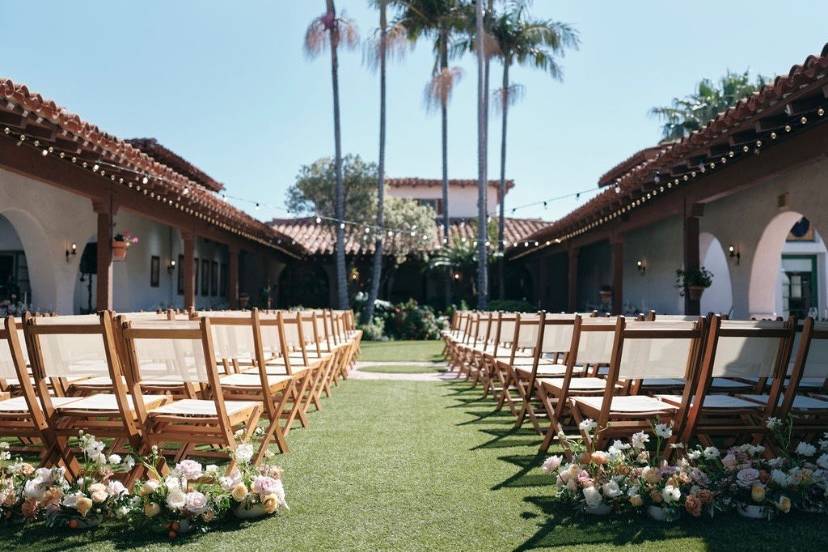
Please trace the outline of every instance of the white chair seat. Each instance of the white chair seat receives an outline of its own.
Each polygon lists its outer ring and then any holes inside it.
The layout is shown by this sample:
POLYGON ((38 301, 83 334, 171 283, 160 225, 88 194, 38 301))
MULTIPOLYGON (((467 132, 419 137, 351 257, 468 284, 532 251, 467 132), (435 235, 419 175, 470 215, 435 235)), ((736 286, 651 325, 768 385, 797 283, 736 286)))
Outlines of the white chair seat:
MULTIPOLYGON (((760 407, 756 403, 750 402, 733 396, 716 394, 706 395, 704 402, 703 408, 708 409, 754 409, 760 407)), ((681 404, 683 398, 679 395, 674 395, 660 394, 655 397, 665 402, 677 406, 681 404)))
MULTIPOLYGON (((242 373, 238 374, 234 374, 220 377, 222 386, 239 387, 261 387, 261 378, 259 374, 242 373)), ((289 376, 275 375, 268 375, 267 378, 269 385, 276 385, 291 379, 289 376)))
POLYGON ((678 387, 684 385, 684 380, 676 378, 649 378, 642 380, 642 386, 647 387, 678 387))
MULTIPOLYGON (((0 402, 0 412, 9 413, 24 412, 28 413, 30 411, 24 397, 20 396, 9 399, 0 402)), ((79 400, 79 397, 51 397, 52 404, 57 408, 79 400)))
MULTIPOLYGON (((621 413, 672 412, 676 407, 649 396, 641 395, 635 395, 633 396, 623 396, 613 397, 610 407, 611 412, 621 413)), ((601 410, 603 403, 603 397, 597 396, 593 397, 578 397, 572 399, 578 403, 596 410, 601 410)))
MULTIPOLYGON (((798 410, 809 410, 828 409, 828 402, 812 397, 797 395, 794 399, 792 406, 793 409, 798 410)), ((740 393, 739 397, 752 402, 755 402, 763 406, 768 404, 769 395, 765 394, 755 394, 741 395, 740 393)), ((783 404, 784 396, 780 395, 778 402, 779 405, 783 404)))
POLYGON ((748 389, 753 386, 748 383, 734 380, 726 378, 713 378, 711 384, 711 388, 730 389, 748 389))
MULTIPOLYGON (((56 410, 77 410, 104 411, 118 411, 118 405, 116 395, 112 394, 98 394, 80 398, 59 407, 56 406, 56 410)), ((144 403, 148 408, 166 401, 171 398, 166 395, 143 395, 143 399, 144 403)), ((134 410, 134 404, 131 396, 127 395, 127 404, 131 412, 134 410)))
MULTIPOLYGON (((570 380, 569 390, 603 390, 606 386, 606 380, 602 378, 592 377, 577 377, 570 380)), ((562 388, 564 383, 564 378, 549 378, 544 379, 544 383, 558 388, 562 388)))
MULTIPOLYGON (((217 413, 214 401, 210 400, 186 399, 182 399, 153 409, 148 413, 150 417, 157 415, 167 415, 201 417, 216 417, 217 413)), ((224 403, 227 414, 231 416, 252 408, 259 404, 251 401, 225 401, 224 403)))
MULTIPOLYGON (((550 364, 540 364, 537 369, 536 373, 536 377, 543 378, 559 378, 565 375, 566 371, 566 365, 553 364, 549 363, 550 364)), ((519 366, 515 368, 523 375, 528 376, 531 376, 532 369, 531 365, 527 366, 519 366)), ((572 371, 577 374, 578 372, 577 368, 572 371)))

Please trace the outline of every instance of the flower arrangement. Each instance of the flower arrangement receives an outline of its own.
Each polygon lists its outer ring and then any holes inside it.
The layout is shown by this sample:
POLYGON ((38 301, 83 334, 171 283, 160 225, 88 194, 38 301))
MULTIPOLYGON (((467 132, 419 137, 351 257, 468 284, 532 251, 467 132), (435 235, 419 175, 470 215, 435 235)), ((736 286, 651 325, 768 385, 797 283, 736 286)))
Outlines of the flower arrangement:
POLYGON ((135 235, 128 231, 116 233, 113 237, 113 241, 123 243, 126 248, 139 243, 139 238, 135 235))
POLYGON ((13 522, 44 522, 48 527, 78 529, 95 527, 108 520, 128 521, 135 528, 161 529, 172 539, 194 530, 206 531, 210 525, 233 515, 246 518, 266 516, 287 509, 281 468, 266 462, 256 467, 251 462, 255 448, 249 443, 240 443, 235 450, 232 470, 222 470, 216 465, 204 466, 195 460, 184 459, 164 476, 155 468, 163 463, 158 449, 154 446, 149 457, 140 459, 149 474, 145 480, 137 482, 131 493, 118 478, 134 470, 137 460, 131 456, 105 453, 105 445, 92 435, 80 432, 77 444, 82 453, 81 470, 74 482, 67 480, 63 468, 37 468, 19 458, 12 459, 8 443, 0 442, 0 519, 13 522))
MULTIPOLYGON (((732 447, 722 452, 718 448, 697 446, 672 463, 661 460, 662 445, 672 436, 672 428, 663 424, 655 424, 652 431, 655 436, 654 450, 648 450, 650 435, 643 432, 634 434, 628 443, 617 440, 605 451, 586 452, 578 443, 567 442, 575 461, 566 463, 562 456, 550 456, 541 469, 555 477, 553 494, 558 500, 575 505, 587 513, 600 514, 631 512, 646 513, 655 519, 672 522, 684 515, 696 518, 706 515, 711 517, 722 511, 735 511, 745 517, 766 519, 795 510, 809 512, 828 512, 828 434, 816 445, 800 441, 790 454, 791 421, 785 423, 770 417, 767 424, 783 452, 772 458, 762 445, 745 444, 732 447)), ((589 433, 596 428, 593 420, 584 420, 580 425, 581 430, 589 433)))

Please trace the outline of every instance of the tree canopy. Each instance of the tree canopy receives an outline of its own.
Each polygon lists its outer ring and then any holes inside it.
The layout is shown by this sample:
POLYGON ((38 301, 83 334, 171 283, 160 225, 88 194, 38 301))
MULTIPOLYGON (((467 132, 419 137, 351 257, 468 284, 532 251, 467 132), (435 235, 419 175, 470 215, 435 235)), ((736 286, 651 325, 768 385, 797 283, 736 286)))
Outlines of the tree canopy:
POLYGON ((742 73, 729 71, 716 82, 709 79, 700 80, 692 94, 679 98, 674 98, 669 106, 651 108, 650 113, 663 121, 662 133, 664 140, 677 140, 690 135, 693 131, 701 129, 708 122, 743 98, 751 96, 771 80, 767 77, 759 75, 752 79, 747 69, 742 73))

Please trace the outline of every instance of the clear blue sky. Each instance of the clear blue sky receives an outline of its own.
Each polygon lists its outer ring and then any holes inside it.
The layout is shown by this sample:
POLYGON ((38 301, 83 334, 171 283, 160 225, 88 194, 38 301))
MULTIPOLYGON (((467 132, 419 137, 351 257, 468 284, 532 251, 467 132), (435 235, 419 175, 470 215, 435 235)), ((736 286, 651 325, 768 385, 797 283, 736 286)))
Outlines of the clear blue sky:
MULTIPOLYGON (((300 166, 333 152, 329 58, 309 60, 303 55, 302 42, 307 23, 324 10, 324 0, 241 1, 147 0, 136 2, 46 0, 0 2, 0 74, 17 80, 119 137, 154 137, 227 185, 230 194, 280 206, 300 166)), ((823 0, 762 1, 624 2, 534 0, 533 14, 570 23, 580 31, 583 47, 562 60, 566 78, 561 84, 534 70, 515 69, 514 80, 526 85, 526 97, 512 112, 507 175, 518 184, 506 199, 508 207, 591 187, 602 173, 640 148, 659 140, 658 122, 647 115, 648 108, 689 92, 701 77, 719 77, 727 68, 777 75, 821 49, 827 38, 828 3, 823 0)), ((430 45, 423 44, 389 71, 388 175, 438 177, 440 173, 439 116, 425 114, 422 93, 433 63, 430 45)), ((363 67, 359 51, 341 54, 343 149, 376 160, 378 84, 376 76, 363 67)), ((450 107, 450 177, 476 178, 476 75, 472 58, 456 62, 466 70, 450 107)), ((367 0, 338 0, 338 8, 357 21, 362 35, 369 36, 378 21, 367 0)), ((584 195, 515 214, 555 219, 587 199, 584 195)), ((489 176, 498 175, 499 123, 492 119, 489 176)), ((284 215, 283 211, 237 203, 261 219, 284 215)), ((494 66, 493 81, 500 80, 500 66, 494 66)))

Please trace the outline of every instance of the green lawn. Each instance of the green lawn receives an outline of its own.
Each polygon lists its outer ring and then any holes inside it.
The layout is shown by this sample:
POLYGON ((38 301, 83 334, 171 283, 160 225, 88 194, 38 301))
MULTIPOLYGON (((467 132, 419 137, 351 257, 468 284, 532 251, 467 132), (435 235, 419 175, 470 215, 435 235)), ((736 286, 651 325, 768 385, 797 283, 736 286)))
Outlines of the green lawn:
MULTIPOLYGON (((512 431, 510 416, 492 414, 492 402, 479 400, 479 389, 469 390, 467 383, 380 381, 348 381, 336 388, 333 397, 324 401, 322 412, 311 414, 311 428, 290 433, 291 452, 282 458, 291 511, 279 517, 243 524, 233 523, 203 535, 192 535, 180 543, 181 549, 250 551, 259 550, 392 550, 396 551, 433 550, 505 551, 556 548, 560 550, 593 551, 621 548, 650 551, 828 550, 828 533, 822 524, 825 516, 797 516, 770 522, 745 520, 730 515, 716 520, 690 520, 674 526, 639 520, 612 520, 574 515, 555 507, 549 497, 549 479, 537 468, 542 460, 535 452, 540 438, 527 431, 512 431)), ((110 528, 81 535, 34 526, 0 526, 2 550, 115 550, 134 549, 163 550, 170 548, 163 538, 110 528)))
POLYGON ((389 361, 425 361, 438 362, 443 360, 442 353, 443 341, 433 340, 435 341, 397 341, 375 342, 362 342, 359 360, 384 362, 389 361))
POLYGON ((387 364, 389 365, 372 365, 358 368, 360 372, 385 373, 412 374, 434 373, 447 370, 444 366, 440 365, 432 366, 426 365, 387 364))

